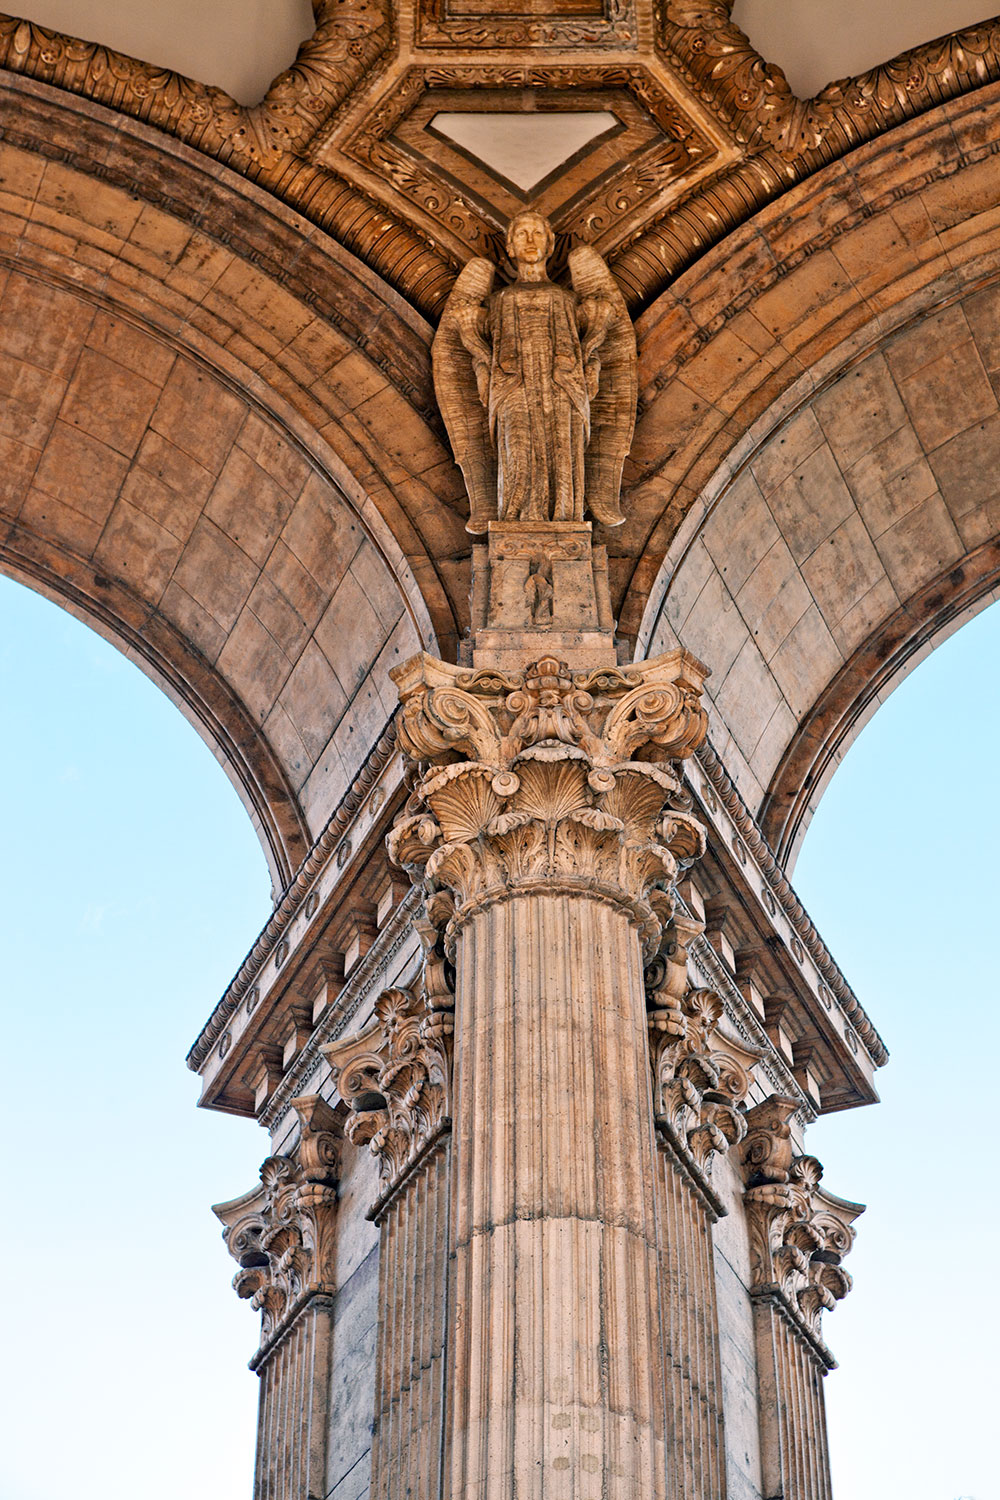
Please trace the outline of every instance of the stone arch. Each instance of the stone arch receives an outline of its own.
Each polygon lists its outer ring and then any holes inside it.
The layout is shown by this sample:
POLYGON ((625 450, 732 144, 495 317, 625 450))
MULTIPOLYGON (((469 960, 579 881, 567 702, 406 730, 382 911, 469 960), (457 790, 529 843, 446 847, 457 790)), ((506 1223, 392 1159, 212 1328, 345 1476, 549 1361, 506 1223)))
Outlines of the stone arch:
POLYGON ((283 888, 345 791, 395 703, 388 668, 421 647, 454 652, 468 550, 449 456, 424 407, 429 329, 369 271, 247 183, 135 122, 109 121, 101 109, 23 80, 4 80, 25 104, 18 139, 0 145, 5 240, 0 247, 0 444, 0 567, 61 602, 123 647, 178 703, 206 737, 238 786, 263 840, 277 890, 283 888))
POLYGON ((986 90, 951 147, 943 118, 895 133, 915 137, 868 146, 834 169, 824 198, 831 215, 808 245, 795 240, 819 204, 820 181, 791 193, 781 216, 765 213, 729 255, 684 289, 687 320, 699 296, 706 303, 702 335, 679 347, 680 305, 655 309, 642 327, 645 360, 670 331, 680 380, 647 397, 644 442, 659 428, 661 454, 670 411, 678 441, 646 485, 671 497, 646 542, 625 595, 624 614, 644 608, 636 633, 640 655, 681 642, 712 665, 713 738, 783 864, 790 866, 821 792, 850 742, 887 692, 942 638, 994 597, 1000 578, 1000 487, 995 478, 1000 421, 1000 168, 984 141, 998 101, 986 90), (891 190, 867 201, 865 187, 887 171, 887 149, 896 149, 899 164, 891 190), (665 547, 658 578, 645 590, 658 545, 665 547), (724 300, 744 278, 743 299, 724 300))
POLYGON ((752 218, 682 276, 639 320, 640 413, 625 479, 630 520, 609 543, 622 631, 645 651, 670 567, 664 565, 751 451, 813 391, 905 324, 988 282, 1000 267, 1000 160, 996 148, 1000 87, 991 85, 964 99, 955 100, 870 142, 798 186, 752 218))
POLYGON ((995 280, 948 301, 943 287, 937 310, 911 319, 807 395, 749 452, 675 550, 671 575, 649 636, 650 652, 680 641, 712 666, 713 734, 783 864, 790 865, 823 789, 850 743, 887 693, 947 634, 996 597, 1000 578, 1000 282, 995 280))

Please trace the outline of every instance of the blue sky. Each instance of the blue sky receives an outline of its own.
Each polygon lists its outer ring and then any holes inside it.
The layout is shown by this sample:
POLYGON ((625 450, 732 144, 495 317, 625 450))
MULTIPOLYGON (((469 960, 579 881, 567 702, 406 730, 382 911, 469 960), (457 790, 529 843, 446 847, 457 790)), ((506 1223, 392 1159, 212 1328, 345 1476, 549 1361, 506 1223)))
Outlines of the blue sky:
POLYGON ((237 795, 206 746, 165 696, 112 647, 48 601, 0 579, 0 680, 4 855, 0 865, 7 1148, 3 1236, 7 1355, 0 1364, 0 1495, 5 1500, 175 1500, 179 1496, 250 1500, 257 1379, 245 1367, 255 1345, 255 1316, 228 1287, 234 1270, 209 1206, 252 1187, 268 1140, 257 1124, 194 1109, 199 1084, 183 1063, 187 1048, 262 924, 269 907, 269 878, 259 844, 237 795))
MULTIPOLYGON (((4 854, 0 871, 8 1138, 4 1258, 7 1350, 0 1377, 2 1500, 250 1499, 257 1381, 245 1368, 255 1344, 255 1315, 228 1289, 233 1269, 209 1206, 250 1188, 268 1141, 256 1124, 194 1109, 198 1083, 183 1065, 187 1048, 268 914, 269 878, 250 822, 222 770, 177 709, 115 649, 37 595, 0 578, 0 679, 4 854)), ((1000 821, 992 780, 999 726, 1000 615, 992 608, 961 630, 900 686, 851 750, 820 806, 794 875, 797 888, 894 1054, 878 1078, 884 1105, 821 1120, 808 1139, 834 1192, 869 1203, 851 1261, 856 1290, 826 1321, 827 1337, 843 1367, 827 1381, 837 1500, 998 1500, 992 1351, 998 1334, 992 1256, 999 1226, 992 1176, 997 1019, 995 863, 1000 821)))

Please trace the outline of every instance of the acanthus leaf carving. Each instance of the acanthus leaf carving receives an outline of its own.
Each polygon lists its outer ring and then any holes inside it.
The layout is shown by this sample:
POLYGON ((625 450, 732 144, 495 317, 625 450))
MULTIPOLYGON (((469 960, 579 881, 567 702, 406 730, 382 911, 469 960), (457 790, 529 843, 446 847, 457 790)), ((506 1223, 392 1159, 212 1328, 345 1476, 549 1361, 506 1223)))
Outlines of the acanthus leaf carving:
POLYGON ((244 107, 224 91, 96 44, 75 38, 13 16, 0 16, 0 65, 101 100, 125 112, 145 118, 207 152, 245 165, 273 166, 306 141, 332 110, 345 98, 389 44, 389 9, 384 0, 311 0, 316 26, 291 67, 275 78, 261 104, 244 107))
POLYGON ((672 762, 696 748, 707 723, 699 698, 705 669, 685 652, 677 651, 656 660, 621 669, 574 673, 555 657, 542 657, 519 673, 454 668, 421 655, 394 672, 403 706, 400 741, 423 775, 389 838, 390 853, 427 892, 452 891, 458 908, 450 928, 478 903, 501 898, 534 883, 559 881, 625 905, 650 945, 658 940, 660 923, 648 898, 656 886, 670 887, 681 865, 701 855, 705 840, 672 762))
POLYGON ((307 1095, 291 1101, 300 1121, 300 1137, 295 1154, 269 1156, 260 1168, 260 1185, 241 1197, 212 1207, 222 1224, 226 1246, 240 1267, 232 1283, 237 1294, 262 1314, 262 1349, 284 1329, 309 1295, 333 1288, 337 1193, 342 1131, 337 1115, 319 1095, 307 1095))
POLYGON ((732 18, 733 0, 660 0, 660 37, 697 80, 703 100, 730 122, 740 142, 752 152, 771 149, 786 163, 798 165, 835 135, 849 147, 882 129, 996 74, 1000 53, 1000 24, 995 18, 913 49, 859 75, 830 82, 812 99, 797 97, 780 66, 767 62, 732 18))
POLYGON ((760 1054, 718 1030, 724 1011, 723 1001, 713 990, 688 985, 688 945, 705 930, 702 923, 676 912, 665 923, 659 951, 645 972, 655 1117, 662 1144, 670 1150, 713 1214, 719 1217, 725 1211, 711 1188, 712 1161, 742 1140, 747 1128, 741 1106, 749 1088, 751 1071, 760 1054))
POLYGON ((416 922, 425 955, 421 991, 393 987, 382 992, 375 1003, 373 1020, 361 1032, 323 1047, 336 1087, 349 1112, 343 1127, 353 1145, 366 1145, 379 1163, 380 1193, 368 1216, 376 1219, 399 1187, 451 1125, 451 1063, 454 1001, 449 964, 441 946, 441 925, 450 913, 450 902, 439 898, 427 904, 416 922))
POLYGON ((821 1313, 834 1307, 850 1291, 851 1279, 842 1264, 855 1239, 854 1221, 864 1212, 863 1206, 834 1196, 821 1186, 823 1168, 815 1157, 795 1153, 790 1122, 799 1102, 785 1096, 774 1095, 747 1112, 747 1133, 743 1149, 743 1163, 747 1186, 744 1195, 751 1245, 751 1294, 758 1299, 777 1300, 826 1369, 835 1364, 822 1339, 821 1313))

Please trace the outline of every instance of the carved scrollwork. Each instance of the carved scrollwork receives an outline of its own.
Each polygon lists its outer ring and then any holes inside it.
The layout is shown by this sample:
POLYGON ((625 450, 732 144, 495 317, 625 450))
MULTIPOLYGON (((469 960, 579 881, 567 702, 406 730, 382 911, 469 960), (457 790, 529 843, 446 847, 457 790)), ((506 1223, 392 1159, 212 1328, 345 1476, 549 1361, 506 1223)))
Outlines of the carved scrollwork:
POLYGON ((385 49, 391 36, 386 0, 355 0, 347 7, 339 0, 313 0, 316 29, 303 44, 293 65, 274 80, 261 104, 247 108, 220 90, 96 44, 73 38, 14 16, 0 16, 0 66, 106 102, 127 113, 151 120, 206 152, 268 167, 306 140, 337 104, 342 101, 385 49))
POLYGON ((745 1197, 751 1248, 751 1295, 778 1302, 828 1369, 834 1363, 822 1339, 821 1320, 823 1311, 833 1308, 850 1290, 852 1280, 841 1264, 856 1238, 853 1223, 864 1210, 862 1205, 837 1198, 821 1187, 822 1167, 816 1157, 795 1154, 790 1123, 799 1101, 775 1094, 747 1113, 747 1132, 742 1158, 747 1182, 745 1197))
POLYGON ((704 669, 683 651, 634 667, 576 674, 552 656, 542 658, 516 675, 491 670, 463 671, 421 656, 394 673, 403 704, 400 744, 425 773, 390 837, 390 854, 430 891, 453 891, 460 908, 450 927, 476 905, 541 882, 557 882, 622 902, 654 946, 661 926, 647 897, 655 885, 671 885, 682 862, 698 857, 704 848, 704 832, 692 814, 671 761, 693 749, 704 732, 705 718, 699 698, 704 669))
POLYGON ((710 1187, 712 1160, 743 1139, 747 1127, 739 1106, 746 1095, 756 1052, 717 1031, 724 1011, 722 999, 711 989, 689 987, 687 976, 688 944, 703 932, 703 924, 676 913, 666 922, 659 951, 645 972, 655 1117, 663 1145, 670 1150, 715 1217, 725 1211, 710 1187))
POLYGON ((421 46, 468 48, 580 47, 597 44, 621 48, 635 45, 637 30, 634 0, 605 0, 602 16, 590 17, 544 15, 520 17, 513 15, 450 17, 442 0, 417 0, 417 36, 421 46))
POLYGON ((309 1294, 332 1288, 341 1129, 334 1112, 322 1098, 312 1094, 292 1101, 300 1122, 300 1140, 294 1156, 278 1155, 267 1158, 260 1169, 260 1185, 240 1198, 214 1206, 213 1211, 224 1225, 223 1235, 229 1252, 240 1265, 232 1284, 237 1293, 262 1314, 262 1344, 267 1344, 292 1318, 309 1294))
POLYGON ((699 85, 701 97, 734 127, 739 141, 752 150, 771 148, 787 163, 796 162, 835 135, 849 146, 976 83, 997 76, 1000 59, 1000 21, 993 19, 912 50, 856 77, 831 82, 809 101, 796 97, 780 67, 766 61, 732 19, 733 0, 660 0, 660 35, 663 42, 687 65, 699 85))
POLYGON ((388 988, 376 999, 374 1020, 362 1032, 324 1047, 339 1094, 350 1110, 344 1132, 354 1145, 367 1145, 379 1162, 380 1194, 369 1216, 377 1218, 387 1202, 436 1141, 451 1128, 451 1062, 454 999, 449 980, 449 966, 440 945, 440 926, 450 912, 450 903, 437 899, 417 922, 425 954, 424 979, 420 994, 401 988, 388 988))

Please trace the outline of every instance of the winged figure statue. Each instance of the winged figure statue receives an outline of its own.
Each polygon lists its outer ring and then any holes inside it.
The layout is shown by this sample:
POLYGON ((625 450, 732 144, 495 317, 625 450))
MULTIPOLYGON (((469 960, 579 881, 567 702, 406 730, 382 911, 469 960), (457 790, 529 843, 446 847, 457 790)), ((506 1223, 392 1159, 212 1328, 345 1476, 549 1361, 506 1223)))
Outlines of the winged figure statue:
POLYGON ((495 268, 487 259, 471 259, 460 273, 443 312, 432 350, 436 394, 456 461, 464 474, 470 505, 469 532, 484 533, 490 521, 582 521, 586 514, 611 527, 625 520, 620 505, 621 469, 632 441, 637 399, 636 342, 624 300, 604 260, 589 246, 577 247, 568 256, 572 290, 552 283, 545 272, 555 242, 551 226, 541 215, 527 210, 511 220, 506 245, 518 279, 494 292, 495 268))

